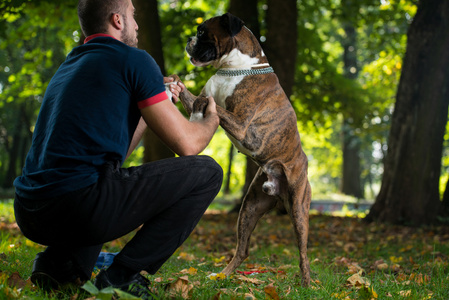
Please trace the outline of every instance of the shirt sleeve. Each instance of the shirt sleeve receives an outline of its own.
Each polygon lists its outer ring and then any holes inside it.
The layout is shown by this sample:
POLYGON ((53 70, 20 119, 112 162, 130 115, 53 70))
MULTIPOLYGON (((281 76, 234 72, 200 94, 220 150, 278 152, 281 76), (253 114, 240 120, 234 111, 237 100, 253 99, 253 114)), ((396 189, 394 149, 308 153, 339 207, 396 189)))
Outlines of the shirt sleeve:
POLYGON ((131 60, 134 67, 132 73, 134 89, 134 98, 137 102, 137 107, 141 109, 168 99, 163 81, 163 76, 159 67, 153 58, 146 52, 142 50, 139 50, 138 55, 133 55, 131 60))

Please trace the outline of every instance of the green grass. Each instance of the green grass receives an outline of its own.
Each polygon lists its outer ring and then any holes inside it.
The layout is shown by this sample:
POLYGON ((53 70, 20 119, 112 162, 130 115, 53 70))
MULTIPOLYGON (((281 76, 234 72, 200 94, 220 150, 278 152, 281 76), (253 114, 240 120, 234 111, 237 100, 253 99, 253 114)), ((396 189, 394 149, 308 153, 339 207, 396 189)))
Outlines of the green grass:
MULTIPOLYGON (((155 275, 148 278, 153 282, 151 288, 159 299, 210 299, 277 299, 330 299, 396 299, 449 299, 449 268, 448 264, 449 244, 449 227, 434 227, 412 228, 379 224, 364 224, 360 219, 315 215, 311 216, 308 253, 311 264, 312 285, 308 288, 301 287, 300 282, 297 251, 294 234, 287 216, 267 215, 259 223, 251 239, 250 257, 239 267, 239 271, 257 270, 268 272, 245 276, 236 272, 226 279, 210 278, 211 273, 219 273, 231 258, 235 247, 236 215, 209 214, 204 216, 190 237, 155 275), (348 279, 356 279, 351 285, 348 279)), ((48 295, 35 288, 27 279, 30 275, 34 255, 45 248, 25 239, 13 224, 9 216, 12 212, 12 203, 0 203, 1 218, 0 267, 0 299, 85 299, 93 296, 82 290, 71 290, 48 295), (19 280, 13 281, 15 271, 19 276, 19 280)), ((116 252, 130 237, 107 243, 104 251, 116 252)), ((97 295, 104 298, 109 295, 97 295)))

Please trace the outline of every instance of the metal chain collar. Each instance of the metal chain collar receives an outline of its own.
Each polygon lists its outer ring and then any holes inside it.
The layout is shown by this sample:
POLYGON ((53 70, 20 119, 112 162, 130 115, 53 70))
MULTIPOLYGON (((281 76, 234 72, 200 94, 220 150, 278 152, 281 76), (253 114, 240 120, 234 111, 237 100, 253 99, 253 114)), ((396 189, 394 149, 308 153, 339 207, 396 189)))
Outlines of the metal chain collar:
POLYGON ((237 70, 227 70, 221 69, 216 72, 216 75, 229 77, 238 76, 257 75, 264 74, 273 73, 274 71, 272 67, 266 67, 268 68, 259 69, 255 69, 237 70))

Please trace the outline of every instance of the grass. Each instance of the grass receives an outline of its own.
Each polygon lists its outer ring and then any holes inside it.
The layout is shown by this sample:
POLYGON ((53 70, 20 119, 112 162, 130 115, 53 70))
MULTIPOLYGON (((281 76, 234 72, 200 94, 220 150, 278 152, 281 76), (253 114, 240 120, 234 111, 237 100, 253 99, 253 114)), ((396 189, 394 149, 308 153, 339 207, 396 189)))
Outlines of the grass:
MULTIPOLYGON (((448 264, 449 246, 449 227, 439 226, 416 228, 378 224, 366 224, 357 218, 311 215, 308 253, 311 264, 312 285, 304 289, 300 284, 297 249, 294 234, 287 216, 267 215, 259 223, 251 239, 250 257, 239 267, 237 271, 258 271, 252 275, 244 275, 236 272, 228 278, 221 278, 220 272, 231 258, 235 246, 236 214, 206 214, 190 237, 155 275, 149 277, 152 283, 151 288, 157 299, 370 299, 449 299, 449 268, 448 264)), ((14 224, 12 202, 0 203, 0 272, 0 299, 100 299, 111 299, 111 294, 92 295, 81 289, 44 294, 29 282, 33 258, 43 247, 25 239, 14 224)), ((119 250, 129 236, 106 244, 104 251, 114 252, 119 250)))

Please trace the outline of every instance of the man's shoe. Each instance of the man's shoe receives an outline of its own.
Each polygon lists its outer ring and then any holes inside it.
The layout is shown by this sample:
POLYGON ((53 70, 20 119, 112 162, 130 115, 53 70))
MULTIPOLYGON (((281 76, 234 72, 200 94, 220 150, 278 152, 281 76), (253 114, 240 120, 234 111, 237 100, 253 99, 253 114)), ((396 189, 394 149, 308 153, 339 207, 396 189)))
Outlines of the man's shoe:
POLYGON ((80 278, 80 274, 76 270, 73 262, 69 260, 63 263, 57 263, 52 260, 48 258, 44 252, 41 252, 36 255, 33 265, 31 278, 30 278, 33 283, 42 289, 47 291, 60 288, 67 285, 82 286, 83 282, 80 278))
POLYGON ((111 286, 121 290, 132 295, 139 297, 143 299, 152 299, 152 294, 149 289, 150 281, 143 276, 138 273, 130 277, 127 282, 113 283, 111 282, 106 270, 102 270, 96 277, 94 285, 100 290, 107 287, 111 286))

